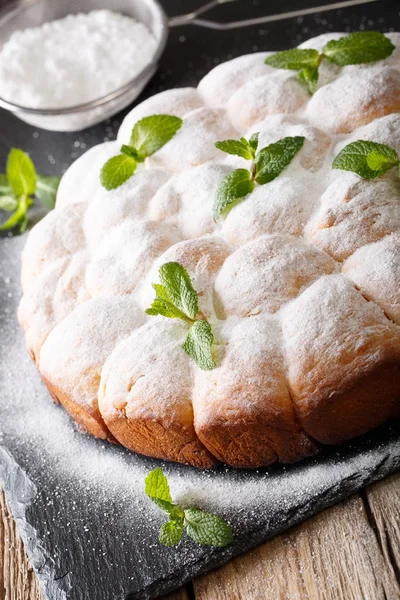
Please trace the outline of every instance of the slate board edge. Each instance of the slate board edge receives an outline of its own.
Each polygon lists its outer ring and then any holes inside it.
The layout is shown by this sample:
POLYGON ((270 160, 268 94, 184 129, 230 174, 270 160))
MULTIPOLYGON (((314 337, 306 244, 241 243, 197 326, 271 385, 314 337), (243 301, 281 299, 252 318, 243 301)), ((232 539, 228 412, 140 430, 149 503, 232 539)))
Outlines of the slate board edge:
MULTIPOLYGON (((155 581, 139 592, 127 593, 126 600, 150 600, 162 594, 170 592, 197 576, 223 565, 233 557, 246 552, 267 540, 346 498, 348 496, 400 469, 400 455, 391 454, 389 441, 386 457, 380 460, 372 471, 360 472, 329 489, 298 507, 289 514, 283 527, 271 528, 266 525, 247 534, 245 543, 240 541, 234 546, 205 555, 190 565, 186 564, 183 569, 166 578, 155 581)), ((46 551, 36 542, 37 537, 31 534, 30 526, 25 518, 25 512, 36 492, 36 487, 7 450, 0 446, 0 482, 5 492, 9 508, 17 526, 17 530, 22 539, 25 549, 42 589, 49 600, 66 600, 67 596, 60 580, 54 580, 54 572, 51 567, 52 559, 48 556, 43 561, 46 551), (9 488, 13 488, 13 495, 9 494, 9 488)))
POLYGON ((34 570, 42 590, 50 600, 67 600, 66 594, 54 578, 54 572, 51 567, 52 561, 45 549, 37 541, 37 536, 32 535, 33 531, 26 518, 26 510, 36 493, 36 486, 18 464, 7 449, 0 445, 0 485, 5 493, 9 509, 16 524, 16 529, 22 540, 31 565, 34 570))

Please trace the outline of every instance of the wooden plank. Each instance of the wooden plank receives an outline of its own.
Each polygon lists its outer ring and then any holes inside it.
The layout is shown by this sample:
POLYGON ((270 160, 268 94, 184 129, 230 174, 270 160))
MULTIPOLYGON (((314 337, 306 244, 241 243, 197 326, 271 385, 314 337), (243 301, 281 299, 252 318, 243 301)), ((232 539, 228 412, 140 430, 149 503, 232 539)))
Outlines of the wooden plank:
POLYGON ((398 473, 372 485, 366 491, 366 497, 368 505, 371 523, 375 528, 378 540, 380 544, 386 564, 392 566, 396 575, 398 581, 400 584, 400 473, 398 473))
MULTIPOLYGON (((393 567, 389 549, 386 556, 370 523, 368 512, 360 496, 354 496, 348 500, 325 511, 289 532, 270 541, 244 556, 236 558, 223 567, 193 581, 196 600, 287 600, 395 600, 400 598, 400 589, 393 567)), ((374 503, 370 503, 377 520, 382 519, 388 540, 393 539, 399 553, 398 512, 400 508, 400 475, 374 486, 368 495, 374 495, 374 503)))
POLYGON ((9 512, 3 492, 0 495, 0 598, 3 600, 44 600, 34 573, 29 564, 25 554, 22 542, 16 532, 15 524, 9 512))

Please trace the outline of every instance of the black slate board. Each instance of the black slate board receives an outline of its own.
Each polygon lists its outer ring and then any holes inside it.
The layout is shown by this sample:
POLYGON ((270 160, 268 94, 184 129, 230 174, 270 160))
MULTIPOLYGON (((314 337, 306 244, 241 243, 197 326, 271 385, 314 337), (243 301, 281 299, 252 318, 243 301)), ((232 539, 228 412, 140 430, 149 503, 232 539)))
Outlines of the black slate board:
MULTIPOLYGON (((212 472, 200 472, 194 469, 170 464, 163 465, 169 477, 174 497, 220 513, 232 523, 238 543, 224 550, 203 549, 186 539, 178 549, 165 549, 157 543, 158 528, 164 519, 143 494, 143 478, 149 470, 160 463, 82 435, 60 408, 53 405, 26 353, 23 336, 14 318, 19 296, 19 258, 25 237, 0 239, 0 478, 30 558, 49 600, 120 600, 124 598, 145 600, 176 587, 196 574, 207 571, 320 510, 400 467, 400 424, 392 424, 342 447, 328 450, 323 456, 289 467, 278 467, 252 472, 221 468, 212 472)), ((140 99, 166 88, 195 84, 216 63, 250 51, 283 49, 325 31, 373 28, 385 31, 400 28, 398 3, 393 0, 283 22, 278 24, 222 33, 188 27, 173 30, 159 71, 140 99)), ((0 110, 0 164, 4 164, 10 146, 21 147, 30 152, 41 171, 50 174, 60 172, 89 147, 106 139, 113 139, 123 116, 80 133, 60 134, 35 130, 0 110)), ((282 2, 247 1, 220 7, 214 16, 232 19, 282 10, 282 2)), ((185 12, 201 3, 189 0, 163 2, 170 15, 185 12)), ((313 4, 309 2, 285 2, 285 9, 313 4)))

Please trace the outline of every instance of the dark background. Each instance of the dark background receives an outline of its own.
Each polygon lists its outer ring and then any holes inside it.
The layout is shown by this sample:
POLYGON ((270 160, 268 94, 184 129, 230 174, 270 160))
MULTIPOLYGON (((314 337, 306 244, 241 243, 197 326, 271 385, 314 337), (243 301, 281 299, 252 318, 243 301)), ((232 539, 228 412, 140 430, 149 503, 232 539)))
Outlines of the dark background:
MULTIPOLYGON (((160 68, 153 79, 138 99, 137 104, 147 97, 165 89, 173 87, 194 86, 214 65, 242 54, 265 50, 280 50, 289 48, 310 37, 329 31, 346 31, 364 29, 378 29, 384 32, 393 30, 399 22, 400 6, 398 0, 382 0, 373 3, 262 25, 227 31, 214 31, 194 26, 177 27, 170 30, 168 43, 160 62, 160 68)), ((128 112, 129 108, 105 122, 78 133, 58 133, 39 130, 24 123, 0 108, 0 173, 4 168, 7 154, 11 146, 19 147, 30 153, 40 173, 59 175, 78 157, 90 147, 103 141, 114 139, 124 115, 128 112)), ((332 3, 327 0, 241 0, 220 6, 209 13, 206 17, 224 21, 235 20, 332 3)), ((160 0, 168 16, 186 13, 204 4, 208 0, 160 0)), ((0 0, 0 6, 7 4, 7 0, 0 0)))

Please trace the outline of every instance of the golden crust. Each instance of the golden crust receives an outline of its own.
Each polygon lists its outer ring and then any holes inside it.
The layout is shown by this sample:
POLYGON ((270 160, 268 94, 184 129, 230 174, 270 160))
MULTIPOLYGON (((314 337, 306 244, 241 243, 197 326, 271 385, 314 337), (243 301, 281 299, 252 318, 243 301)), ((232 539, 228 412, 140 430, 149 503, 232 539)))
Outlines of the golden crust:
POLYGON ((62 405, 72 418, 86 431, 95 437, 102 439, 106 439, 115 443, 115 439, 106 426, 102 418, 97 406, 93 408, 89 407, 85 407, 75 402, 59 388, 53 385, 42 375, 41 375, 44 382, 54 400, 62 405))

